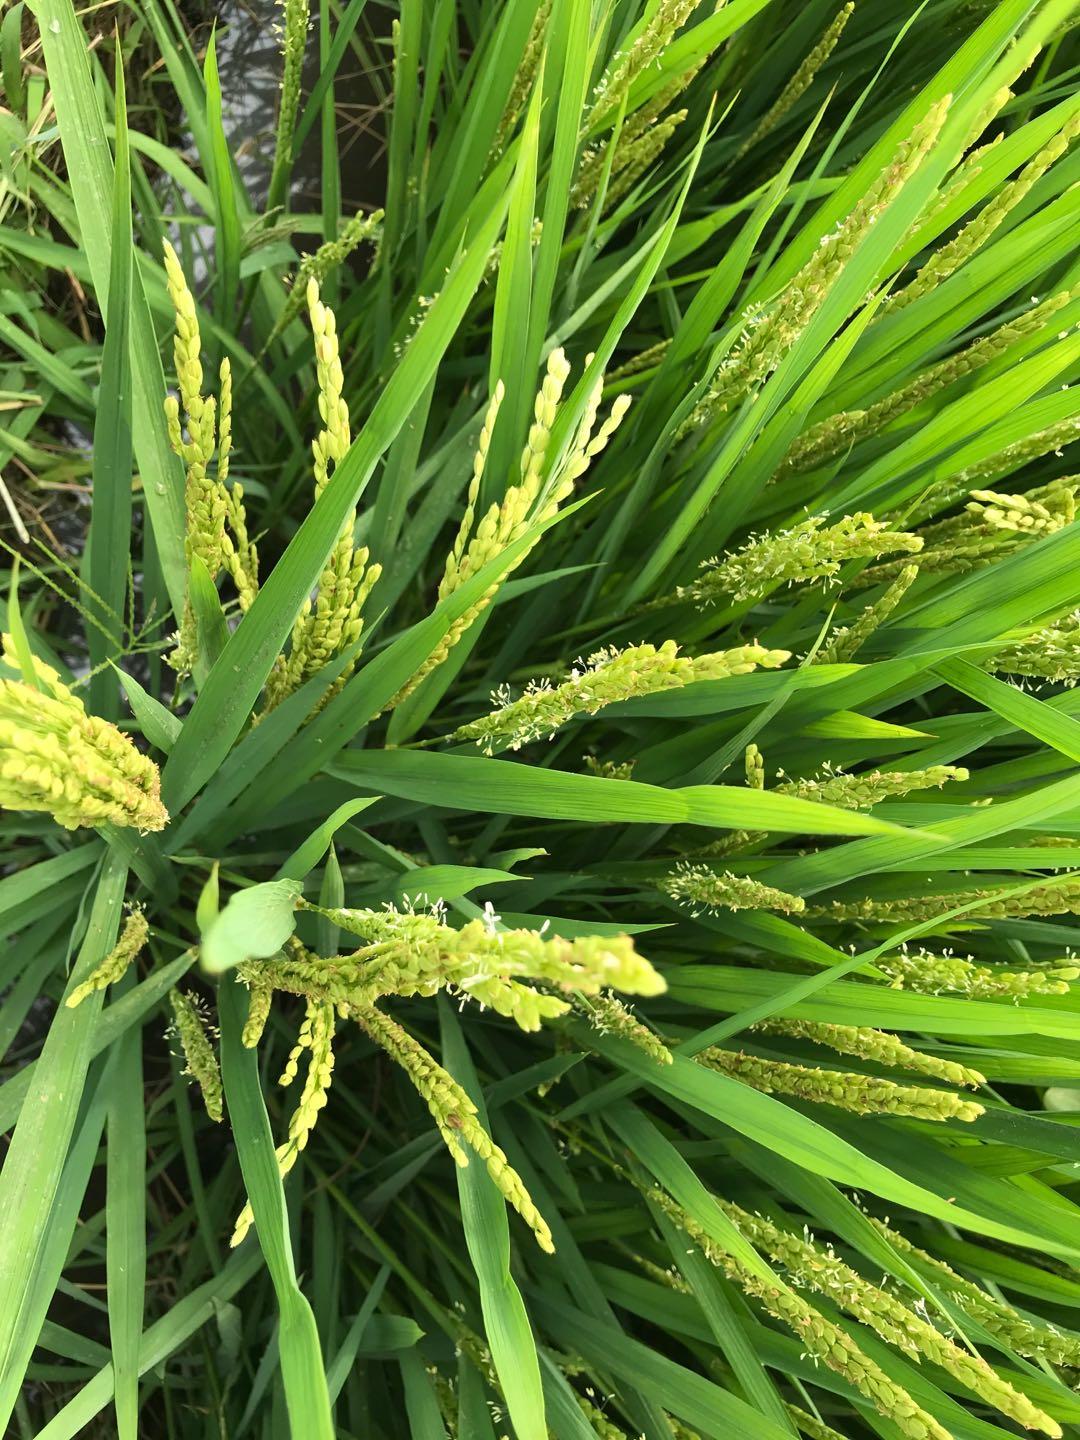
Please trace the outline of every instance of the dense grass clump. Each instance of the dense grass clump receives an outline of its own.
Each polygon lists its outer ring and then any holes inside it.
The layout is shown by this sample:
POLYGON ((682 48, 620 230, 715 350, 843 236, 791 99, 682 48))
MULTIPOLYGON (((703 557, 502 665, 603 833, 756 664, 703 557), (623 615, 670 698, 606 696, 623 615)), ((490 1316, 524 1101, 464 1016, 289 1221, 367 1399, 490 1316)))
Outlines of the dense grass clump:
POLYGON ((1080 366, 1080 57, 1072 0, 831 1, 543 0, 283 4, 277 126, 240 128, 222 40, 162 0, 78 12, 70 0, 24 0, 0 17, 6 158, 0 202, 0 434, 8 568, 1 669, 0 1108, 9 1137, 0 1182, 0 1419, 13 1437, 497 1440, 937 1440, 1079 1434, 1080 800, 1080 476, 1072 473, 1080 366), (353 204, 346 170, 359 95, 368 108, 379 203, 353 204))

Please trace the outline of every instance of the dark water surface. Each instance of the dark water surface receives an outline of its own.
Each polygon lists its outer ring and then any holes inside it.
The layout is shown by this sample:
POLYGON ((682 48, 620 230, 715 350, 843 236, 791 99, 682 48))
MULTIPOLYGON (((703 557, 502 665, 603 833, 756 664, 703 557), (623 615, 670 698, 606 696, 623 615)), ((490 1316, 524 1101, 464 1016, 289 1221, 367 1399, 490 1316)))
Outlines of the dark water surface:
MULTIPOLYGON (((272 160, 282 64, 279 28, 283 10, 276 0, 226 0, 218 6, 203 6, 194 38, 199 53, 203 53, 212 23, 216 22, 218 64, 222 88, 224 128, 232 151, 252 204, 258 208, 265 199, 272 160)), ((385 96, 390 84, 389 12, 368 4, 354 38, 364 55, 349 47, 334 79, 343 212, 345 216, 380 205, 385 190, 385 96)), ((295 166, 290 204, 293 211, 318 213, 321 209, 321 157, 320 124, 314 123, 295 166)), ((318 3, 312 5, 301 108, 320 72, 318 3)), ((179 147, 194 154, 189 133, 178 136, 179 147)))

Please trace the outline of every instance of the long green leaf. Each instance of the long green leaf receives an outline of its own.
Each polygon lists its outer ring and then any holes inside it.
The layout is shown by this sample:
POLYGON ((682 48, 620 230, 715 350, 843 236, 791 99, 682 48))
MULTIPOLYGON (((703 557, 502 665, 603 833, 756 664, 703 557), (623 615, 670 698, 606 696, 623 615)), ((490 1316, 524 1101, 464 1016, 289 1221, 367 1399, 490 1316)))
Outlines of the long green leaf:
MULTIPOLYGON (((88 628, 89 655, 95 672, 107 657, 111 632, 113 649, 119 649, 128 576, 132 507, 132 385, 129 332, 132 276, 131 204, 124 71, 118 56, 115 103, 115 157, 110 246, 110 272, 101 381, 94 434, 93 505, 85 555, 86 573, 93 604, 100 598, 105 635, 95 627, 88 628)), ((116 685, 109 670, 91 675, 90 700, 96 712, 114 719, 117 709, 116 685)))
POLYGON ((137 1440, 139 1424, 138 1380, 146 1272, 146 1148, 143 1079, 142 1036, 139 1027, 132 1027, 116 1041, 107 1116, 107 1290, 118 1440, 137 1440))
MULTIPOLYGON (((107 316, 112 249, 111 221, 114 179, 100 102, 91 80, 86 38, 70 0, 33 0, 30 7, 37 20, 81 232, 100 306, 107 316)), ((138 270, 132 274, 130 309, 133 441, 159 559, 172 607, 178 617, 182 613, 186 584, 183 487, 179 466, 169 446, 163 409, 165 385, 158 347, 138 270)))
POLYGON ((263 1101, 255 1052, 244 1048, 241 1038, 245 1008, 245 992, 233 977, 225 978, 218 993, 222 1027, 222 1075, 229 1116, 262 1253, 277 1295, 280 1318, 278 1349, 293 1440, 333 1440, 334 1434, 327 1383, 314 1315, 296 1280, 284 1195, 270 1128, 263 1101))
MULTIPOLYGON (((0 1175, 0 1210, 8 1218, 0 1235, 0 1417, 6 1425, 14 1409, 36 1336, 27 1332, 27 1311, 41 1259, 50 1210, 62 1174, 92 1053, 92 1037, 102 998, 98 991, 74 1009, 61 1005, 51 1025, 27 1091, 27 1096, 0 1175)), ((87 929, 72 976, 73 985, 82 982, 105 957, 117 937, 127 874, 127 864, 108 852, 98 883, 87 929)))
POLYGON ((632 781, 540 769, 504 761, 418 751, 389 750, 348 753, 336 762, 335 771, 354 785, 425 803, 496 813, 593 822, 661 823, 787 831, 815 834, 879 833, 893 828, 871 817, 781 795, 722 786, 698 786, 669 790, 632 781))
MULTIPOLYGON (((466 1168, 459 1169, 457 1179, 466 1243, 478 1279, 486 1335, 518 1440, 543 1440, 547 1433, 542 1390, 534 1340, 522 1296, 510 1272, 510 1236, 505 1201, 475 1155, 466 1168)), ((487 1122, 476 1075, 458 1022, 448 1006, 440 1000, 440 1021, 445 1065, 476 1102, 481 1123, 487 1122)))

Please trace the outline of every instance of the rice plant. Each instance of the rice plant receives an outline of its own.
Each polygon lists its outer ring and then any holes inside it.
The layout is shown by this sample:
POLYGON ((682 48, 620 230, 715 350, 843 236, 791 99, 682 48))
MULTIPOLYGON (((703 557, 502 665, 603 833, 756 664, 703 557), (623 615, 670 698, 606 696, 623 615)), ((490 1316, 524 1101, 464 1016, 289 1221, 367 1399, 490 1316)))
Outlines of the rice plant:
POLYGON ((514 1440, 989 1440, 1019 1433, 1079 1436, 1080 762, 1079 269, 1080 59, 1072 0, 822 2, 599 0, 282 5, 266 124, 236 105, 235 9, 211 26, 161 0, 77 10, 70 0, 24 0, 1 16, 0 446, 6 575, 0 668, 0 1027, 5 1154, 0 1180, 0 1418, 12 1437, 514 1440), (364 194, 351 166, 358 110, 367 113, 364 194))

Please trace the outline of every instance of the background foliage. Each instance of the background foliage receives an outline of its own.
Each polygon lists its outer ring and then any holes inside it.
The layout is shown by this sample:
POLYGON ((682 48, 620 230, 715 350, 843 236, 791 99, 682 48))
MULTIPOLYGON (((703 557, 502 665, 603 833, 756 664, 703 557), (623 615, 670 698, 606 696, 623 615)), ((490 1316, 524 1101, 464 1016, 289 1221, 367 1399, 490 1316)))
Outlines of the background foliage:
MULTIPOLYGON (((958 1437, 1080 1433, 1076 1178, 1080 1016, 1072 957, 1080 897, 1080 585, 1071 443, 1078 432, 1077 39, 1069 0, 819 3, 602 0, 443 0, 284 6, 279 116, 266 135, 239 115, 227 39, 164 0, 76 11, 70 0, 23 0, 0 17, 0 409, 11 698, 0 701, 3 1122, 9 1137, 0 1188, 0 1412, 13 1435, 616 1437, 958 1437), (462 1086, 552 1233, 551 1257, 504 1201, 514 1188, 500 1164, 455 1166, 416 1088, 361 1024, 338 1021, 329 1101, 283 1184, 274 1160, 296 1102, 275 1085, 306 1012, 295 995, 277 994, 256 1048, 248 1011, 293 929, 324 970, 353 947, 344 916, 442 903, 448 987, 384 1007, 462 1086), (63 828, 27 798, 30 652, 159 765, 167 828, 63 828), (207 394, 228 359, 233 389, 230 469, 259 558, 258 592, 201 544, 163 401, 177 385, 166 239, 190 288, 207 394), (575 992, 568 1012, 528 1031, 457 984, 483 930, 614 946, 628 934, 667 984, 628 1011, 575 992), (332 551, 372 582, 359 620, 282 692, 278 666, 332 551), (531 444, 540 499, 450 585, 444 567, 463 516, 505 506, 531 444), (134 968, 75 1007, 62 1002, 109 954, 134 905, 150 935, 134 968), (599 420, 630 407, 569 493, 550 499, 602 375, 599 420), (307 323, 305 281, 314 273, 336 318, 340 381, 307 323), (570 368, 560 404, 533 401, 561 346, 570 368), (186 622, 192 673, 167 663, 186 622), (621 663, 608 647, 679 645, 621 663), (256 1230, 229 1248, 246 1197, 256 1230), (745 665, 703 659, 753 645, 745 665)), ((467 1113, 434 1107, 445 1137, 467 1113)))

